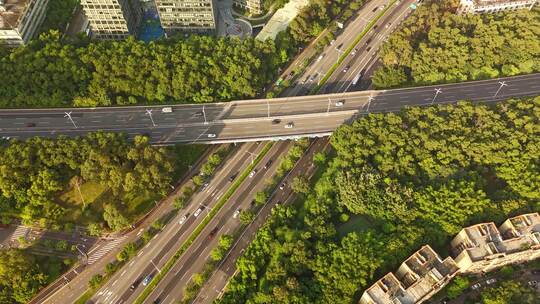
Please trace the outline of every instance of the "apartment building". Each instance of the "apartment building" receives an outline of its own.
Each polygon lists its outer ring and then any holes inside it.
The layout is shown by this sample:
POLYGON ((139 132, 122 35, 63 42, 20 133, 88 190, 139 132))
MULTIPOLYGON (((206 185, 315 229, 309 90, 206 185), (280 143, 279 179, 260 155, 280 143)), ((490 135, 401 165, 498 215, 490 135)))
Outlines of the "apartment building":
POLYGON ((493 13, 505 10, 526 9, 531 9, 537 2, 537 0, 461 0, 460 3, 459 13, 493 13))
POLYGON ((90 26, 90 37, 102 40, 120 40, 125 39, 130 35, 137 36, 142 16, 142 9, 139 0, 81 0, 81 4, 90 26))
POLYGON ((162 26, 167 36, 169 36, 179 32, 213 32, 216 27, 215 9, 212 0, 156 0, 156 4, 162 26))
POLYGON ((451 243, 451 250, 455 256, 454 259, 461 272, 466 273, 484 273, 508 264, 521 263, 525 261, 529 261, 540 257, 540 217, 538 213, 526 214, 511 218, 505 221, 498 230, 494 223, 484 223, 465 228, 461 230, 451 243))
POLYGON ((459 269, 454 261, 449 257, 443 260, 430 246, 424 246, 405 261, 401 265, 395 273, 389 273, 382 278, 365 291, 359 302, 361 304, 390 304, 399 303, 406 304, 421 303, 425 301, 441 289, 458 273, 459 269))
POLYGON ((233 0, 233 4, 246 10, 253 14, 257 15, 262 13, 262 0, 233 0))
POLYGON ((0 0, 0 45, 17 46, 28 42, 28 41, 36 36, 45 16, 46 8, 49 0, 0 0))

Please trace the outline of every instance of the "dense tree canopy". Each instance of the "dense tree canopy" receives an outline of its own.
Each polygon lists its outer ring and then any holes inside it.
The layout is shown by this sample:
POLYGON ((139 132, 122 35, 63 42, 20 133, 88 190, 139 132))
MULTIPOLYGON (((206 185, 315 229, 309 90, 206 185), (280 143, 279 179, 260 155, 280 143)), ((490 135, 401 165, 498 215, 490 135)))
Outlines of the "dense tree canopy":
POLYGON ((523 285, 522 283, 514 281, 505 281, 498 286, 484 289, 481 294, 481 298, 482 304, 511 304, 515 303, 526 304, 532 304, 538 302, 538 297, 533 290, 523 285))
POLYGON ((91 42, 86 40, 68 41, 61 38, 58 32, 52 31, 42 35, 26 46, 22 46, 0 57, 0 106, 5 107, 40 106, 56 106, 73 105, 77 106, 120 105, 139 103, 182 103, 193 102, 200 103, 254 97, 271 81, 279 64, 289 59, 278 56, 272 41, 262 42, 252 39, 220 38, 192 35, 187 38, 173 39, 146 44, 131 38, 124 41, 110 42, 91 42))
POLYGON ((520 180, 518 176, 540 176, 540 97, 523 100, 511 100, 494 106, 478 105, 463 102, 456 105, 406 109, 398 113, 372 114, 349 125, 340 127, 330 139, 337 154, 328 163, 324 172, 302 203, 288 207, 280 205, 274 209, 273 215, 238 261, 238 273, 231 282, 220 303, 354 303, 364 289, 387 272, 392 271, 408 256, 422 245, 429 244, 437 249, 446 248, 449 241, 462 227, 482 221, 500 221, 519 213, 540 210, 537 194, 540 183, 535 179, 520 180))
MULTIPOLYGON (((69 187, 75 177, 79 185, 83 181, 93 181, 107 187, 113 195, 111 204, 128 195, 133 196, 149 191, 164 194, 169 186, 173 169, 172 160, 167 150, 150 146, 146 137, 136 137, 134 142, 128 142, 126 135, 120 134, 98 132, 75 138, 60 137, 56 139, 32 138, 25 141, 12 140, 8 145, 0 146, 0 197, 6 202, 0 206, 0 210, 4 213, 16 214, 24 220, 44 219, 52 223, 60 220, 66 209, 57 200, 57 194, 69 187)), ((112 204, 105 208, 103 216, 111 229, 119 229, 127 225, 126 221, 112 204)))
POLYGON ((393 87, 408 83, 419 84, 444 83, 509 76, 540 71, 540 9, 509 11, 493 14, 469 14, 459 15, 455 14, 459 1, 426 1, 404 22, 399 31, 395 32, 383 46, 380 53, 383 65, 374 75, 373 82, 379 88, 393 87))

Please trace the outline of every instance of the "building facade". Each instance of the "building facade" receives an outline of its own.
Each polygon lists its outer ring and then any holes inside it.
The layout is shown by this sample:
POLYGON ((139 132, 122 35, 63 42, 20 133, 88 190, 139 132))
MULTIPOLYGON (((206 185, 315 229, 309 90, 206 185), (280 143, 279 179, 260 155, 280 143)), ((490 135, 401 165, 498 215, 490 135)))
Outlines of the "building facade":
POLYGON ((508 264, 516 264, 535 259, 540 257, 540 217, 538 213, 531 213, 518 216, 507 220, 497 229, 494 223, 484 223, 465 228, 461 230, 451 243, 451 250, 455 256, 454 258, 461 272, 466 273, 485 273, 508 264))
POLYGON ((427 300, 446 285, 458 273, 459 269, 453 260, 449 257, 443 260, 430 246, 424 246, 416 252, 404 262, 401 265, 395 273, 389 273, 365 291, 360 300, 359 304, 390 304, 399 303, 406 304, 421 303, 427 300))
POLYGON ((493 13, 505 10, 526 9, 531 9, 537 2, 537 0, 461 0, 460 3, 459 13, 493 13))
POLYGON ((481 274, 509 264, 517 264, 534 260, 540 257, 540 216, 537 212, 517 216, 506 220, 498 229, 494 223, 482 223, 462 229, 450 243, 453 256, 442 260, 430 246, 424 246, 405 261, 395 273, 389 273, 375 283, 364 292, 359 302, 361 304, 414 304, 421 303, 427 300, 444 287, 457 273, 474 273, 481 274))
POLYGON ((0 0, 0 45, 17 46, 28 42, 28 41, 36 36, 45 16, 46 8, 49 0, 0 0))
POLYGON ((203 33, 208 32, 213 32, 216 28, 216 19, 214 6, 212 0, 156 0, 156 4, 162 26, 167 36, 169 36, 179 32, 199 32, 203 33))
POLYGON ((256 14, 257 15, 262 13, 262 0, 233 0, 233 4, 236 6, 240 7, 247 10, 248 11, 252 14, 256 14))
POLYGON ((137 36, 142 16, 142 9, 139 0, 81 0, 81 4, 90 26, 90 37, 102 40, 120 40, 125 39, 130 35, 137 36))

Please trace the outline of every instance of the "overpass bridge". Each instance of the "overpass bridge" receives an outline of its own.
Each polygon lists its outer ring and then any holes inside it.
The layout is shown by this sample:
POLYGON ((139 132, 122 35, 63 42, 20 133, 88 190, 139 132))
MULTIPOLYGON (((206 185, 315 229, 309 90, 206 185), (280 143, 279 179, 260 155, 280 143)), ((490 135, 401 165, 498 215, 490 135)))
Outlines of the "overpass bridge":
POLYGON ((85 108, 11 109, 0 109, 0 136, 23 139, 34 136, 53 137, 60 135, 76 136, 99 130, 111 132, 125 132, 131 137, 140 134, 148 135, 153 144, 192 143, 217 143, 291 139, 306 137, 328 136, 341 124, 368 113, 387 112, 394 112, 408 106, 421 106, 452 103, 458 100, 469 100, 475 102, 495 102, 514 97, 519 97, 540 95, 540 73, 532 74, 489 80, 389 90, 376 90, 268 99, 242 100, 222 103, 148 106, 85 108), (171 107, 172 112, 167 112, 162 109, 171 107))

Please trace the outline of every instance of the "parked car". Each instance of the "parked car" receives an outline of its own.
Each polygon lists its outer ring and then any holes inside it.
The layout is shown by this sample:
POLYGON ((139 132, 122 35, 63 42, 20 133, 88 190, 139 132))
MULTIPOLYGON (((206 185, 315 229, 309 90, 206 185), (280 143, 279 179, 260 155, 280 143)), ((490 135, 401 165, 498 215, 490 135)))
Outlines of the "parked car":
POLYGON ((237 209, 233 214, 233 218, 237 218, 241 211, 241 209, 237 209))
POLYGON ((529 280, 528 285, 532 287, 536 287, 538 283, 537 281, 533 280, 531 281, 530 282, 529 280))
POLYGON ((486 280, 486 284, 491 285, 489 284, 493 284, 497 282, 497 279, 493 278, 486 280))
POLYGON ((147 275, 144 279, 142 283, 143 283, 143 286, 147 286, 151 281, 153 279, 153 275, 151 274, 149 275, 147 275))
POLYGON ((479 283, 477 283, 471 286, 472 291, 473 290, 476 290, 480 288, 481 286, 481 284, 479 283))
POLYGON ((187 217, 187 215, 182 216, 179 220, 179 224, 181 225, 186 221, 187 217))
POLYGON ((279 188, 281 190, 282 190, 286 187, 286 183, 282 183, 279 188))

